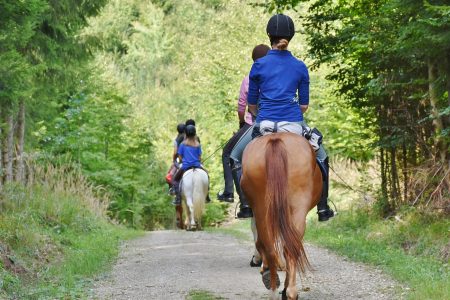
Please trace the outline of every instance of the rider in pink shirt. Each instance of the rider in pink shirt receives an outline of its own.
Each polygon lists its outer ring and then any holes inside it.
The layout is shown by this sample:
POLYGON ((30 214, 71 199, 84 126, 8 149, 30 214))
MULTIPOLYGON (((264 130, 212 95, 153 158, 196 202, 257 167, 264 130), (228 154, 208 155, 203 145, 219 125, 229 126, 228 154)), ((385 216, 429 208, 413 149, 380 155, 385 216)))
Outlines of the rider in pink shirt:
MULTIPOLYGON (((245 133, 250 130, 253 123, 253 116, 247 111, 246 113, 249 82, 249 76, 247 75, 242 81, 239 95, 237 111, 238 111, 239 125, 239 130, 234 134, 223 148, 222 159, 224 174, 225 187, 222 193, 218 193, 217 198, 219 201, 230 202, 230 203, 234 202, 234 188, 235 186, 240 199, 240 210, 237 214, 237 218, 247 218, 252 216, 252 212, 245 198, 240 189, 239 179, 234 162, 230 157, 232 150, 245 133)), ((255 47, 252 52, 252 57, 253 61, 265 56, 270 49, 269 46, 261 44, 255 47)))
POLYGON ((238 110, 237 108, 240 125, 241 129, 244 124, 245 123, 251 125, 253 124, 252 115, 247 111, 246 110, 247 106, 247 102, 249 83, 249 77, 247 74, 243 80, 241 85, 239 97, 238 102, 238 110))

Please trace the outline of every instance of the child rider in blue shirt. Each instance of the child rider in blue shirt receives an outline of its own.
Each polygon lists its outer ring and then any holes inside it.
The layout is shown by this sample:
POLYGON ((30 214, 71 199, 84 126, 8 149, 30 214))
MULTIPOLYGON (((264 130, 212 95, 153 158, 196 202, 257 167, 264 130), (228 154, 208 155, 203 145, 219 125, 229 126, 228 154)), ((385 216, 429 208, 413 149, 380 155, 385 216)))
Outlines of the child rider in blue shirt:
POLYGON ((181 205, 181 196, 179 188, 179 183, 185 171, 186 171, 192 168, 202 168, 201 161, 202 149, 196 135, 196 130, 195 126, 191 125, 187 125, 185 129, 185 134, 186 136, 183 142, 179 145, 178 150, 178 154, 183 164, 174 177, 173 183, 176 195, 175 199, 173 202, 174 205, 181 205))

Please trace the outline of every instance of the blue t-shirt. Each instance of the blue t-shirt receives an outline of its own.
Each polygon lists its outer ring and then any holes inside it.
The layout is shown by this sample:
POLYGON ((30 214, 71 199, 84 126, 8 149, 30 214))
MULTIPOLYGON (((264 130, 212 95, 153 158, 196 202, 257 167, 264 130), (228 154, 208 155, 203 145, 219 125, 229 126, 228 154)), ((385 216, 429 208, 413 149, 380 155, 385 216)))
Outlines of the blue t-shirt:
POLYGON ((181 143, 178 149, 178 154, 182 156, 182 169, 185 170, 191 167, 200 167, 201 165, 200 161, 200 157, 202 153, 201 145, 200 145, 196 147, 190 146, 183 143, 181 143))
POLYGON ((309 105, 309 77, 308 70, 305 64, 296 58, 288 50, 270 50, 267 55, 254 62, 250 72, 249 79, 248 103, 254 105, 258 104, 258 114, 256 120, 258 123, 264 120, 298 122, 303 120, 303 115, 299 105, 309 105))

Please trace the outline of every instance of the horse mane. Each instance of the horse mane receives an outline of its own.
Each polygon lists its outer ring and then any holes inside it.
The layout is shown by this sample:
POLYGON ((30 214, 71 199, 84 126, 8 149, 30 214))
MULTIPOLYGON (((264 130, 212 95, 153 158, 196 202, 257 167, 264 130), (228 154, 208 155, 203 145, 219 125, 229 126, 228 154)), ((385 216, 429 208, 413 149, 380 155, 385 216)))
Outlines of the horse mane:
POLYGON ((266 191, 266 203, 268 203, 268 209, 266 217, 266 222, 269 233, 274 243, 278 259, 284 254, 285 258, 295 262, 299 269, 304 273, 307 268, 311 268, 304 249, 301 236, 292 221, 292 213, 288 203, 287 197, 288 185, 287 179, 288 169, 288 160, 287 153, 284 142, 278 137, 271 137, 267 142, 265 155, 266 175, 267 182, 266 191))

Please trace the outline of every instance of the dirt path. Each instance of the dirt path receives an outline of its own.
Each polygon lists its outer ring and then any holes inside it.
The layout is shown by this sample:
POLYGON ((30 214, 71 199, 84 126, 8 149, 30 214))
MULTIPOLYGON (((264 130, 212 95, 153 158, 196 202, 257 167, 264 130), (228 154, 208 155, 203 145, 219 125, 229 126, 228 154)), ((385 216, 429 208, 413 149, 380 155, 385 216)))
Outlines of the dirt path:
MULTIPOLYGON (((249 263, 253 250, 251 240, 242 241, 225 234, 202 232, 168 231, 148 232, 144 237, 131 241, 124 245, 120 257, 111 274, 105 276, 98 281, 92 292, 92 299, 189 299, 188 295, 194 291, 206 291, 220 299, 267 299, 267 294, 257 268, 250 268, 249 263)), ((301 291, 299 297, 305 299, 401 299, 399 292, 400 288, 398 284, 379 271, 358 263, 351 262, 328 251, 311 245, 307 245, 307 252, 311 263, 315 270, 307 276, 302 285, 298 282, 299 287, 306 287, 306 291, 301 291)), ((284 274, 280 274, 280 279, 284 280, 284 274)))

